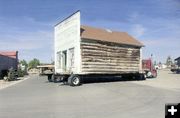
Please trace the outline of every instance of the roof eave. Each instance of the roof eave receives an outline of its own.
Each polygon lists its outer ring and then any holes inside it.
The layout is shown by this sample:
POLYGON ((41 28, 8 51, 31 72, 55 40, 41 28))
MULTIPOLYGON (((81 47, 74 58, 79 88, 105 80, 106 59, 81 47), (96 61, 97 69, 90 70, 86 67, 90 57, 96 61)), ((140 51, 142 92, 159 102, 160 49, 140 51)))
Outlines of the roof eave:
POLYGON ((130 46, 141 47, 139 48, 144 47, 146 46, 144 45, 132 44, 122 43, 114 42, 106 41, 98 39, 87 38, 85 37, 81 37, 81 39, 94 40, 105 42, 114 43, 124 45, 130 46))

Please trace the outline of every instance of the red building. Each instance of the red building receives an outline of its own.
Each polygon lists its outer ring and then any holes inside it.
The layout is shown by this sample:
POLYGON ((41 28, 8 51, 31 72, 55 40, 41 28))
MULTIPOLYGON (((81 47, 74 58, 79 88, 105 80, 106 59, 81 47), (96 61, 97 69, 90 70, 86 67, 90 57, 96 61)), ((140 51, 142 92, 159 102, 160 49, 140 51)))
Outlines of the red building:
POLYGON ((11 67, 12 68, 16 70, 17 70, 18 66, 18 51, 0 51, 0 74, 1 78, 6 72, 7 74, 7 69, 8 71, 11 67))

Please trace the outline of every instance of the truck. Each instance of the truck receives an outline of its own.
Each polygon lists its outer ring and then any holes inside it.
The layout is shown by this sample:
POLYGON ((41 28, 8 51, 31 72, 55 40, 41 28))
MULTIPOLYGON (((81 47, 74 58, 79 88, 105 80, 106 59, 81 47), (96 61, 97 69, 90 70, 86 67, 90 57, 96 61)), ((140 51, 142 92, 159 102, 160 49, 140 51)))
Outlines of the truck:
POLYGON ((154 65, 153 64, 151 57, 150 59, 143 59, 142 62, 142 68, 145 74, 145 77, 150 78, 156 78, 157 76, 157 71, 154 65))
POLYGON ((85 25, 81 25, 80 20, 80 12, 79 10, 55 25, 54 30, 54 55, 55 59, 54 68, 54 72, 47 74, 49 82, 55 81, 54 82, 62 81, 69 84, 71 86, 77 86, 82 84, 85 79, 90 79, 94 77, 97 78, 119 77, 126 78, 130 78, 134 79, 135 78, 140 80, 144 80, 144 74, 142 70, 142 48, 144 45, 139 41, 134 38, 127 33, 126 32, 112 31, 108 29, 103 29, 85 25))

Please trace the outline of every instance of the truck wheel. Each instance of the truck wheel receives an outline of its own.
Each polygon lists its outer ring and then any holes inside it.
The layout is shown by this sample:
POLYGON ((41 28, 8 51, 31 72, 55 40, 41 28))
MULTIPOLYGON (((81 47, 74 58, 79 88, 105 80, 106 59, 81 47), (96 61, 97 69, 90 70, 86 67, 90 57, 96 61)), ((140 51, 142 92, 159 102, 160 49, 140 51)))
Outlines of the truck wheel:
POLYGON ((62 76, 62 78, 61 79, 64 85, 68 85, 68 78, 66 76, 62 76))
POLYGON ((139 76, 140 80, 146 80, 146 75, 144 74, 140 74, 139 76))
POLYGON ((147 77, 152 77, 152 74, 149 70, 147 73, 147 77))
POLYGON ((145 79, 145 74, 141 73, 135 75, 135 80, 145 80, 146 78, 145 79))
POLYGON ((51 82, 52 82, 51 77, 51 75, 48 75, 48 81, 51 82))
POLYGON ((71 86, 79 86, 81 84, 81 80, 79 76, 77 75, 71 75, 68 79, 68 84, 71 86))
POLYGON ((57 83, 61 81, 61 77, 58 77, 54 78, 54 83, 57 83))
POLYGON ((48 80, 49 82, 53 82, 54 80, 54 75, 48 75, 48 80))

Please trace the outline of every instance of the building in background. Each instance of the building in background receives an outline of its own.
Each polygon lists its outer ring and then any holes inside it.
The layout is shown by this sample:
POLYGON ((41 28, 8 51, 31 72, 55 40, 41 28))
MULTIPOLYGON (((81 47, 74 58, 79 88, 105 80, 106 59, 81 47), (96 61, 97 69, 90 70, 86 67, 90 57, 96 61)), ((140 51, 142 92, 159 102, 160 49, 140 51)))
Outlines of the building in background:
POLYGON ((179 57, 174 60, 175 62, 175 64, 171 66, 171 71, 176 73, 180 73, 180 57, 179 57))
POLYGON ((18 51, 0 51, 0 77, 3 78, 7 73, 10 68, 16 70, 18 69, 18 51))
POLYGON ((175 59, 175 61, 178 67, 180 67, 180 57, 179 57, 175 59))
POLYGON ((39 70, 39 74, 42 75, 48 73, 53 73, 54 69, 54 65, 52 64, 40 64, 42 65, 38 65, 37 67, 39 70))

